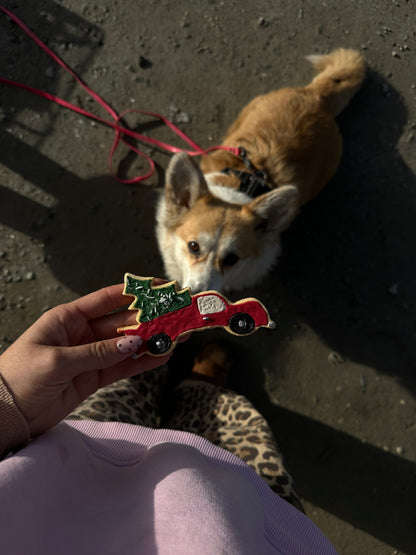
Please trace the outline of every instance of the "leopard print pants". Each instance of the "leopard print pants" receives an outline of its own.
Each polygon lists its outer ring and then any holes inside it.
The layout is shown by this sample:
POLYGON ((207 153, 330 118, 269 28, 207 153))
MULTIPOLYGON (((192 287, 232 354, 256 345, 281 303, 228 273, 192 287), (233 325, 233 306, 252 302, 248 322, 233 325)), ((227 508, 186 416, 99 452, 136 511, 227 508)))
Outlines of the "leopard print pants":
POLYGON ((303 507, 294 489, 292 479, 284 467, 282 457, 270 428, 264 418, 245 397, 225 388, 221 388, 206 382, 194 380, 185 380, 162 398, 162 394, 166 384, 167 374, 166 367, 131 378, 119 381, 98 391, 83 402, 69 415, 68 419, 78 419, 104 421, 116 421, 140 425, 152 428, 165 428, 191 432, 204 437, 213 443, 231 452, 241 458, 260 475, 277 494, 303 512, 303 507), (160 409, 163 404, 163 415, 160 409))

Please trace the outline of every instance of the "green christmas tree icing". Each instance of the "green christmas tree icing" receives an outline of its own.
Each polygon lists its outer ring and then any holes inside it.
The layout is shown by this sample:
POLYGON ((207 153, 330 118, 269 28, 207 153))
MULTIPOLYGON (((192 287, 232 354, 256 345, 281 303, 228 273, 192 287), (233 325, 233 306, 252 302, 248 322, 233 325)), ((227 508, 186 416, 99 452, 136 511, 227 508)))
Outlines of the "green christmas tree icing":
POLYGON ((190 305, 192 300, 189 289, 185 289, 178 291, 176 289, 176 282, 170 282, 162 287, 152 287, 152 278, 142 278, 134 276, 130 274, 125 274, 125 285, 124 294, 134 296, 135 300, 129 308, 141 310, 138 320, 140 322, 147 322, 164 314, 175 311, 190 305))

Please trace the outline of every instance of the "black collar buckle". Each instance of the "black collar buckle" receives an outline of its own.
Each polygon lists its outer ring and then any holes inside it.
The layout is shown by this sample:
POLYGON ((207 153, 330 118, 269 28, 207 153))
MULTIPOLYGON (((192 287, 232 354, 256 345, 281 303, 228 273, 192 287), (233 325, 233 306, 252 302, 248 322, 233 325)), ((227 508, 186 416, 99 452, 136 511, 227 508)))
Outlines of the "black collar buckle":
POLYGON ((266 171, 257 169, 248 158, 246 148, 239 146, 239 155, 242 159, 248 171, 241 171, 228 167, 220 171, 226 174, 232 174, 238 178, 240 182, 240 185, 238 190, 246 194, 252 198, 255 198, 271 191, 273 189, 267 184, 268 177, 266 171))
POLYGON ((255 198, 271 191, 271 187, 267 183, 267 175, 265 171, 261 170, 257 170, 253 173, 243 171, 239 171, 232 168, 224 168, 221 172, 229 175, 233 174, 239 179, 240 183, 238 190, 253 198, 255 198))

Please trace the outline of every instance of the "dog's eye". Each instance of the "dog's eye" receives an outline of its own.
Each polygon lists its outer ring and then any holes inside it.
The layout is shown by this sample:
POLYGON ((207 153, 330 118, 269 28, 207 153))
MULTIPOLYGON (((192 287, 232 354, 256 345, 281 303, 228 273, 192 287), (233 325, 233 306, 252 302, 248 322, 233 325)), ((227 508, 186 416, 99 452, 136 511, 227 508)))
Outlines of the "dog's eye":
POLYGON ((200 253, 200 249, 199 244, 195 241, 190 241, 188 244, 188 249, 192 254, 197 255, 200 253))
POLYGON ((237 254, 233 253, 229 253, 223 260, 222 262, 222 266, 224 267, 228 266, 232 266, 236 264, 238 262, 239 258, 237 254))

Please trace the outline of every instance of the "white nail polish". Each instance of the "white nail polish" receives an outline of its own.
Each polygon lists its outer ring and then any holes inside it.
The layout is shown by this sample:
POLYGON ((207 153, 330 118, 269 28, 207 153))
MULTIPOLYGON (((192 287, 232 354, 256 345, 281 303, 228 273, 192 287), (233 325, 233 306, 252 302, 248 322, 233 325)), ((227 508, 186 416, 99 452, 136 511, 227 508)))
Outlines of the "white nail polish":
POLYGON ((120 352, 124 354, 131 353, 135 353, 142 343, 141 337, 136 335, 128 336, 128 335, 119 339, 117 343, 117 347, 120 352))

